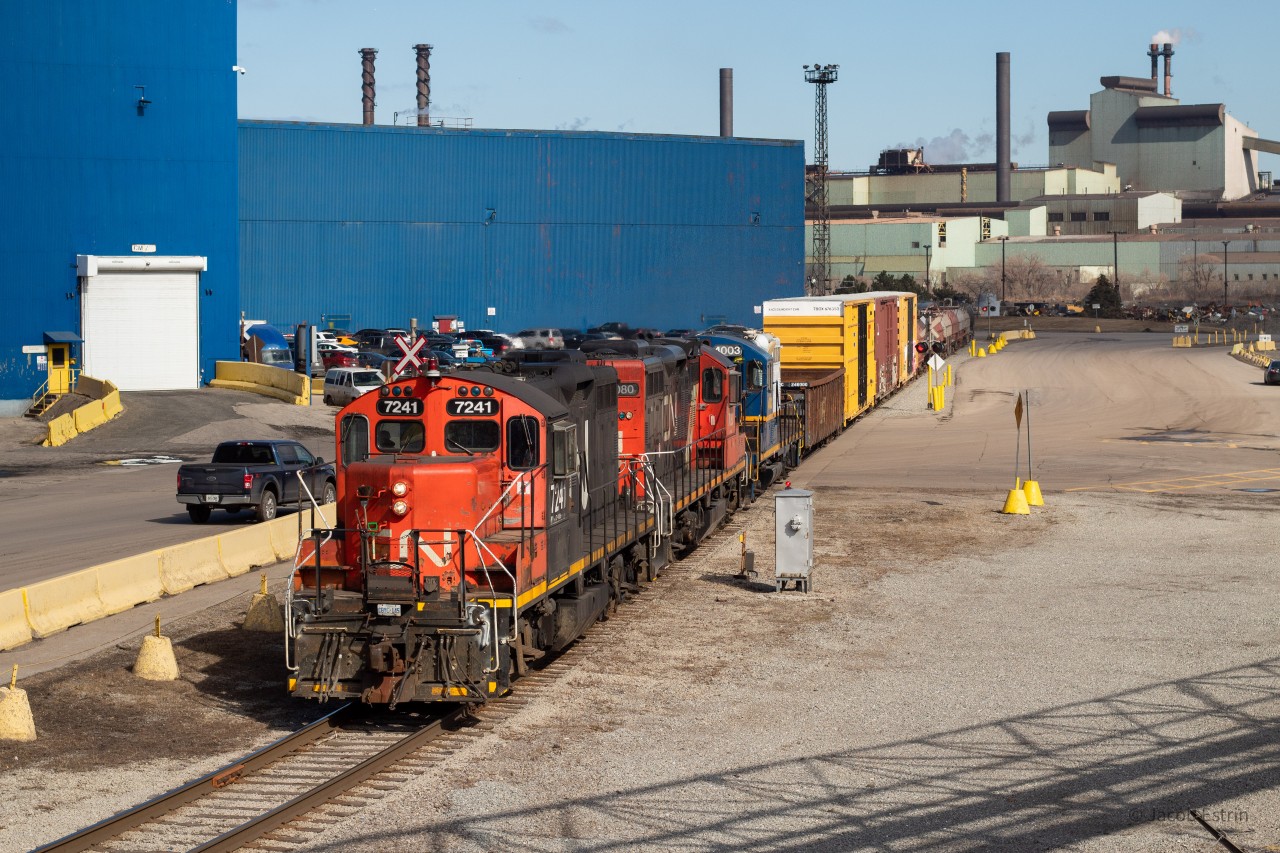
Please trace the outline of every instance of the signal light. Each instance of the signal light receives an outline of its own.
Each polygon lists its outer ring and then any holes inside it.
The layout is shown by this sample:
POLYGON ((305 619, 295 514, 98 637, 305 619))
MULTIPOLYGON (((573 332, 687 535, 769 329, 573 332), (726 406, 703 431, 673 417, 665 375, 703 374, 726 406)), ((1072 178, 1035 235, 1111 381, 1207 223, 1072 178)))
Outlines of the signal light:
POLYGON ((944 351, 944 344, 940 341, 936 341, 932 343, 932 351, 937 354, 941 355, 944 351))
POLYGON ((917 353, 924 353, 928 351, 928 345, 923 342, 919 342, 915 344, 915 349, 917 353))
POLYGON ((391 509, 396 514, 402 516, 408 513, 409 507, 407 501, 400 499, 393 502, 391 509))

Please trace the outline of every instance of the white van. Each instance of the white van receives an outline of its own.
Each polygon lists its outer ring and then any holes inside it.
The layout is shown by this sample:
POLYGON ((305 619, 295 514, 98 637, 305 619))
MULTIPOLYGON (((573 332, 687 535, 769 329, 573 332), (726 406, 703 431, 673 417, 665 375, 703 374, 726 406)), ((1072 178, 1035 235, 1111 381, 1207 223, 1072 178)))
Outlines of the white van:
POLYGON ((344 406, 363 394, 375 390, 384 384, 382 375, 373 369, 341 367, 328 370, 325 376, 323 391, 324 404, 331 405, 344 406))

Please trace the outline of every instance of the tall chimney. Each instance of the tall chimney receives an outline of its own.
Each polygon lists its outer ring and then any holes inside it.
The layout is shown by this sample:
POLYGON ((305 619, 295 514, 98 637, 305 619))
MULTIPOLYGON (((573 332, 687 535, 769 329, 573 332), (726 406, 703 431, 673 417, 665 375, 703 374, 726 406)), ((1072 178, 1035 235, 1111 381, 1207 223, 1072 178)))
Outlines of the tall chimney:
POLYGON ((364 48, 359 50, 362 60, 362 91, 363 125, 368 126, 374 125, 375 94, 374 61, 378 51, 372 48, 364 48))
POLYGON ((414 46, 417 57, 417 125, 421 127, 430 126, 429 112, 430 92, 430 56, 433 46, 429 44, 418 44, 414 46))
POLYGON ((733 68, 720 68, 719 75, 720 137, 733 137, 733 68))
POLYGON ((1150 44, 1148 54, 1151 60, 1151 78, 1154 90, 1158 91, 1159 80, 1158 77, 1158 64, 1160 53, 1160 49, 1158 44, 1154 42, 1150 44))
POLYGON ((997 167, 996 202, 1005 203, 1011 200, 1010 186, 1011 182, 1010 123, 1010 52, 998 52, 996 58, 997 112, 996 121, 997 167))
POLYGON ((1163 43, 1164 71, 1164 95, 1171 98, 1171 82, 1172 78, 1171 69, 1171 59, 1174 53, 1171 43, 1163 43))

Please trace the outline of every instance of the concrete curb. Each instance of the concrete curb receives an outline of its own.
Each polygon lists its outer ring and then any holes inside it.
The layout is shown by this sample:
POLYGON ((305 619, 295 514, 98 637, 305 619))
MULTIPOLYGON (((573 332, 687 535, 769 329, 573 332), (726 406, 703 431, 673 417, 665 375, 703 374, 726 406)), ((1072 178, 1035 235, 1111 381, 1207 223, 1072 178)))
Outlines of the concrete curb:
MULTIPOLYGON (((309 524, 309 511, 304 509, 268 522, 226 532, 95 566, 19 588, 0 591, 0 651, 8 650, 82 624, 122 612, 140 604, 156 601, 165 595, 176 595, 199 586, 242 575, 255 568, 293 559, 296 552, 298 524, 309 524)), ((335 518, 337 509, 332 504, 321 507, 324 516, 335 518)))

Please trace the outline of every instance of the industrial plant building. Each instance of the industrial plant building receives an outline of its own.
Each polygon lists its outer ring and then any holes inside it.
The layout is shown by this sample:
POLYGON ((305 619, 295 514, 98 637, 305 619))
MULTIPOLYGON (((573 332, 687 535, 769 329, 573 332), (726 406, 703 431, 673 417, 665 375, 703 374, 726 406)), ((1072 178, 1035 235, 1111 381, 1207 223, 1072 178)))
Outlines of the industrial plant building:
MULTIPOLYGON (((50 4, 7 4, 0 12, 0 66, 16 91, 39 92, 41 97, 6 99, 0 147, 0 180, 14 200, 1 215, 12 258, 0 289, 15 309, 0 349, 0 415, 20 414, 45 384, 71 382, 78 371, 113 381, 126 391, 195 388, 213 378, 217 360, 239 358, 239 319, 246 315, 286 326, 338 317, 353 327, 427 322, 434 313, 457 315, 473 326, 574 325, 616 320, 667 327, 717 321, 748 322, 764 299, 800 294, 803 287, 803 146, 800 141, 601 133, 398 127, 374 124, 372 51, 365 51, 366 125, 237 121, 236 4, 68 0, 50 4)), ((359 68, 353 46, 353 93, 359 68)))

